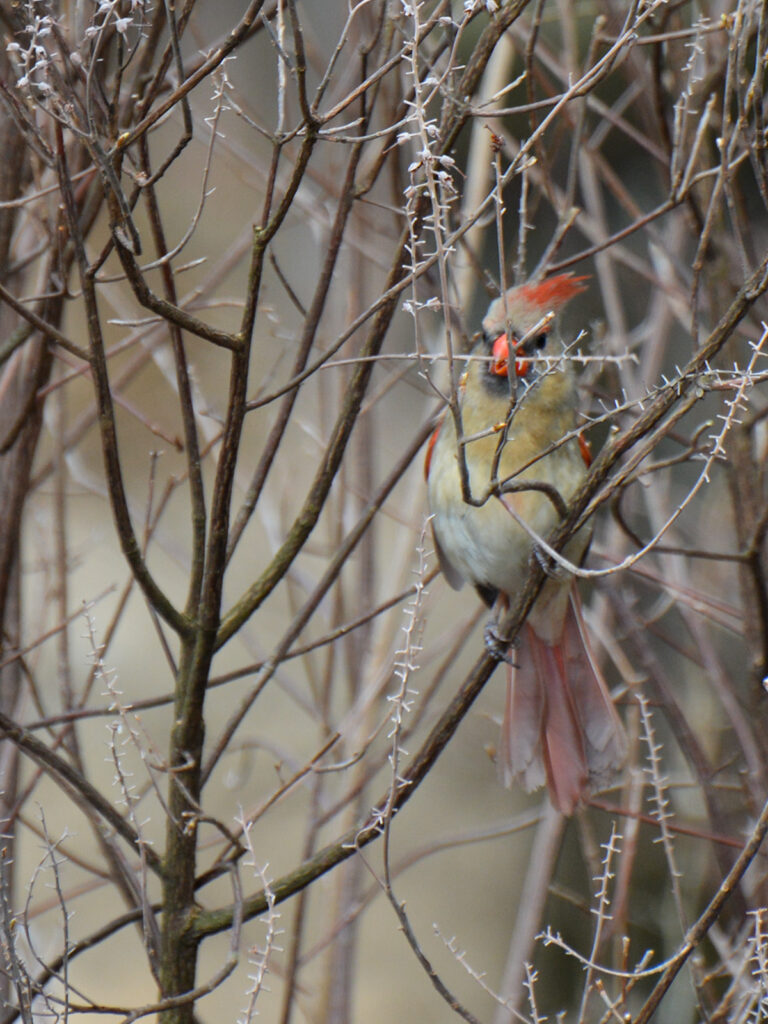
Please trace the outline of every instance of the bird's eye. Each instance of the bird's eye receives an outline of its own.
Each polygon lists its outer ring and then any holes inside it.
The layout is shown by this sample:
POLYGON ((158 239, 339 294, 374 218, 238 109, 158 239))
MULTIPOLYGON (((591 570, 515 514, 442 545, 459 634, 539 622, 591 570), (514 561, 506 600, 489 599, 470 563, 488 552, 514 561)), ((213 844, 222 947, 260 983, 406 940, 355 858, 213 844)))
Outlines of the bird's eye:
POLYGON ((534 347, 538 350, 542 350, 545 348, 547 341, 547 337, 546 333, 540 333, 534 340, 534 347))

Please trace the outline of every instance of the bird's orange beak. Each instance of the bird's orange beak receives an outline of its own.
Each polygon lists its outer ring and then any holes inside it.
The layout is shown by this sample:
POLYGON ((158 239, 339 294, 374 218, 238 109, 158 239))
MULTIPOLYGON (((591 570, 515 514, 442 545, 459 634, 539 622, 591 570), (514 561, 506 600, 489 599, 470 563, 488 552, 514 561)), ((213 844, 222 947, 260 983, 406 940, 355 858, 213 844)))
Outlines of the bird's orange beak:
MULTIPOLYGON (((491 367, 493 373, 500 376, 508 376, 509 344, 508 339, 506 334, 502 334, 494 342, 492 348, 492 355, 494 360, 491 367)), ((523 377, 527 375, 530 369, 530 361, 522 358, 515 358, 515 373, 517 377, 523 377)), ((512 342, 516 349, 516 343, 512 342)))

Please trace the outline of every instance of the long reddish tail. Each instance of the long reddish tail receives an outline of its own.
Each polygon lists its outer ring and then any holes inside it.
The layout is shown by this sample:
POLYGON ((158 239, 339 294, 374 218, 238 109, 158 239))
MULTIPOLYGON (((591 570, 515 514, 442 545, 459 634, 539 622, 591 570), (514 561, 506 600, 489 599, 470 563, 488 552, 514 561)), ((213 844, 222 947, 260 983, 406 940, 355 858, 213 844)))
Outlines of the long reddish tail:
POLYGON ((603 679, 591 655, 581 619, 577 596, 572 594, 567 606, 561 638, 552 645, 538 636, 533 626, 526 623, 515 658, 519 667, 509 666, 509 681, 499 754, 500 771, 505 785, 517 783, 530 791, 546 783, 554 806, 567 815, 590 793, 610 783, 626 757, 626 737, 603 679))

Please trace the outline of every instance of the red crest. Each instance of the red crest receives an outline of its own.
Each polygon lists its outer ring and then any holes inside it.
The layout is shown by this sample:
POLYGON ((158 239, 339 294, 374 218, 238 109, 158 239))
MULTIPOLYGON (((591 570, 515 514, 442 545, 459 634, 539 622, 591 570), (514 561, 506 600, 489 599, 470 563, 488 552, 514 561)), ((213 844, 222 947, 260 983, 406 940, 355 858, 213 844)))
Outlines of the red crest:
POLYGON ((585 291, 587 287, 583 282, 588 281, 590 276, 576 276, 570 273, 563 273, 544 280, 537 284, 527 284, 516 289, 516 293, 527 302, 545 311, 549 310, 556 311, 576 295, 585 291))

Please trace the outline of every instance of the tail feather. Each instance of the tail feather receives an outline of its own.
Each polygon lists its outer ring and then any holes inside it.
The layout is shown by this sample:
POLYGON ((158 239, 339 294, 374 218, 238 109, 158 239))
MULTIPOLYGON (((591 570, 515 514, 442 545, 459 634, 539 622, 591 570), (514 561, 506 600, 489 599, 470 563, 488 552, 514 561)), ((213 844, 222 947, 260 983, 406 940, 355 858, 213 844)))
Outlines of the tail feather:
POLYGON ((578 595, 574 587, 564 622, 562 642, 566 660, 566 672, 585 733, 590 781, 593 788, 597 789, 610 783, 624 763, 627 755, 627 738, 603 677, 596 663, 582 616, 578 595))
POLYGON ((546 698, 546 709, 541 748, 547 783, 553 805, 565 814, 571 814, 587 790, 589 775, 585 735, 566 671, 563 648, 549 644, 539 638, 530 625, 527 630, 529 651, 538 687, 544 691, 546 698))
POLYGON ((609 783, 625 760, 626 738, 607 689, 591 654, 575 593, 567 604, 561 637, 555 644, 542 639, 530 623, 524 627, 516 659, 520 666, 509 666, 508 692, 499 753, 500 773, 505 784, 520 783, 528 792, 547 783, 553 805, 567 815, 592 791, 609 783))
POLYGON ((519 784, 529 793, 545 784, 547 778, 541 751, 546 708, 545 691, 539 685, 538 678, 528 665, 507 664, 508 679, 505 710, 502 726, 498 756, 498 764, 503 784, 508 787, 519 784))

